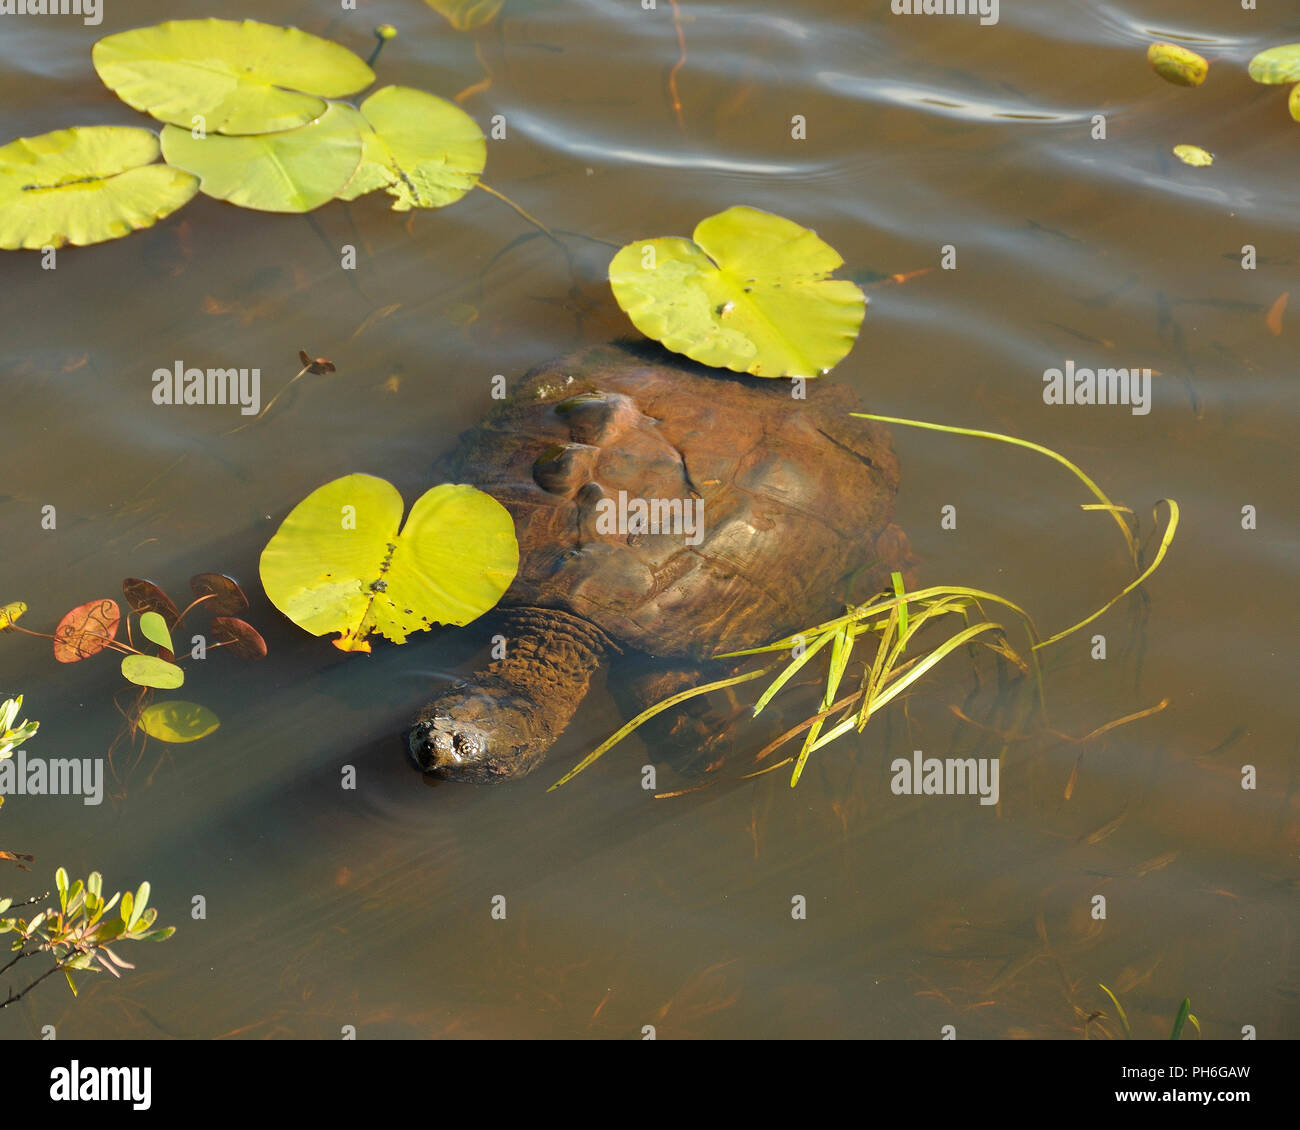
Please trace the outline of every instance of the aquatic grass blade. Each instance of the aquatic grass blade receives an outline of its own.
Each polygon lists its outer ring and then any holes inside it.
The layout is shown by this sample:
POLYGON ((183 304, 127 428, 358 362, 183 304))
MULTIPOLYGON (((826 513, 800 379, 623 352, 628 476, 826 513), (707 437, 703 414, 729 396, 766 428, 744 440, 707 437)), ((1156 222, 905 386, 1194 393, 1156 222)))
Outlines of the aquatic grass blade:
POLYGON ((923 421, 865 413, 850 413, 856 417, 881 422, 979 438, 990 439, 1035 451, 1061 464, 1071 471, 1112 514, 1124 537, 1135 567, 1138 560, 1138 547, 1132 532, 1117 512, 1119 509, 1090 477, 1066 457, 1045 446, 1013 436, 977 429, 972 429, 923 421))
POLYGON ((697 696, 740 684, 767 675, 773 668, 767 667, 677 693, 648 708, 619 729, 579 762, 576 766, 548 788, 548 792, 558 789, 591 765, 616 744, 646 721, 672 706, 697 696))
POLYGON ((1137 588, 1154 573, 1163 560, 1176 533, 1179 521, 1180 513, 1177 502, 1172 499, 1160 499, 1153 510, 1153 514, 1158 514, 1159 504, 1164 503, 1168 505, 1170 512, 1168 523, 1153 562, 1118 594, 1099 609, 1084 619, 1041 642, 1034 645, 1034 650, 1038 650, 1062 639, 1097 619, 1122 599, 1137 588))

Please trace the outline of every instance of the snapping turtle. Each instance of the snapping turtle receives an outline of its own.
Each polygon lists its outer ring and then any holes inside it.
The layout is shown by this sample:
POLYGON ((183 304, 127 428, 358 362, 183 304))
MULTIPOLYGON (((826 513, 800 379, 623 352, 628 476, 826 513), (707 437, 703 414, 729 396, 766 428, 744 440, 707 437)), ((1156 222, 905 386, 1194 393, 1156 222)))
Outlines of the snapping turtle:
POLYGON ((406 737, 417 766, 442 777, 484 783, 523 775, 535 767, 572 717, 604 657, 630 649, 694 670, 716 653, 761 645, 839 614, 843 608, 842 581, 866 565, 876 590, 910 557, 906 537, 891 522, 899 469, 886 428, 848 415, 860 405, 850 390, 822 379, 806 382, 798 399, 791 381, 751 379, 699 366, 656 348, 619 344, 590 348, 530 372, 486 422, 464 434, 441 468, 445 480, 472 483, 497 498, 514 517, 520 550, 520 569, 502 604, 510 618, 504 657, 423 708, 406 737))

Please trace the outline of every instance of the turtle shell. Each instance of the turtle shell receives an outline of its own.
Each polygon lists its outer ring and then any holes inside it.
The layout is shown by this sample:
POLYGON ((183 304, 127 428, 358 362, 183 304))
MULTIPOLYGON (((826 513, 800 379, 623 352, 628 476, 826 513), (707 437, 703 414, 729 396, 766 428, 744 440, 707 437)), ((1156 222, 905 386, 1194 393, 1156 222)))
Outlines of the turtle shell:
POLYGON ((520 571, 502 603, 561 609, 595 623, 615 642, 657 655, 699 658, 769 642, 842 612, 847 576, 879 562, 875 539, 890 526, 899 471, 887 429, 848 414, 861 407, 851 390, 823 379, 806 381, 800 400, 791 381, 752 379, 705 368, 664 352, 629 346, 598 346, 532 370, 484 423, 466 433, 439 469, 447 480, 473 483, 498 499, 514 516, 520 549, 520 571))

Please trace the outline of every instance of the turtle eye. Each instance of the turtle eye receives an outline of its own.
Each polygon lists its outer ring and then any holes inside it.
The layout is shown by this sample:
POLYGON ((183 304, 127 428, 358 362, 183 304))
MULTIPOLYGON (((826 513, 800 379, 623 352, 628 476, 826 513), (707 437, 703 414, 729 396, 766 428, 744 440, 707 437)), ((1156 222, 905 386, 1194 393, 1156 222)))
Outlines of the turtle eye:
POLYGON ((457 756, 465 760, 475 759, 481 756, 484 750, 484 743, 475 735, 459 731, 454 734, 453 741, 453 748, 457 756))

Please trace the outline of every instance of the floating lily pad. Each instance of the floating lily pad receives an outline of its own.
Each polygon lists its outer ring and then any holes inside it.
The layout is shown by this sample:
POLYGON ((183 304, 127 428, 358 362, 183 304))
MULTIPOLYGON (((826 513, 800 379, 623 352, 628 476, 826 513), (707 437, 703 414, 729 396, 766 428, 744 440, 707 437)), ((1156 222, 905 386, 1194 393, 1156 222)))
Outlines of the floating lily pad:
POLYGON ((1291 90, 1288 99, 1288 108, 1292 119, 1300 122, 1300 85, 1296 85, 1291 90))
POLYGON ((233 656, 246 659, 261 659, 267 655, 267 646, 262 636, 249 624, 244 620, 232 617, 217 617, 212 620, 211 631, 215 640, 226 647, 233 656))
POLYGON ((188 130, 169 125, 162 132, 162 151, 168 163, 198 175, 202 193, 246 208, 279 213, 304 213, 332 200, 357 171, 362 155, 362 137, 355 124, 356 110, 339 103, 331 103, 321 118, 297 128, 280 132, 235 137, 211 134, 198 139, 188 130))
POLYGON ((201 573, 190 578, 191 590, 197 598, 205 598, 202 607, 217 616, 235 616, 249 607, 248 600, 237 582, 227 575, 216 573, 201 573))
POLYGON ((481 130, 471 117, 453 103, 416 89, 389 85, 367 98, 358 111, 347 107, 364 142, 361 165, 338 196, 347 201, 381 188, 394 197, 393 211, 441 207, 459 200, 476 185, 486 160, 486 143, 481 130))
POLYGON ((1292 82, 1300 82, 1300 42, 1271 48, 1254 55, 1248 66, 1249 74, 1254 81, 1264 84, 1278 84, 1292 82))
POLYGON ((1190 166, 1201 167, 1212 165, 1214 161, 1213 155, 1204 149, 1194 145, 1186 144, 1181 144, 1173 147, 1173 153, 1184 163, 1190 166))
POLYGON ((159 138, 150 130, 130 127, 96 126, 60 130, 30 138, 17 139, 0 148, 0 249, 57 247, 69 244, 84 246, 115 239, 147 227, 185 205, 198 191, 198 180, 184 171, 153 163, 159 156, 159 138))
POLYGON ((1155 43, 1148 48, 1147 57, 1156 73, 1171 83, 1189 87, 1201 85, 1208 73, 1209 63, 1204 57, 1186 48, 1171 43, 1155 43))
POLYGON ((122 660, 121 673, 129 681, 140 686, 163 689, 174 689, 184 684, 184 670, 173 663, 158 657, 136 654, 127 656, 122 660))
POLYGON ((151 581, 138 578, 128 578, 123 581, 122 589, 129 608, 138 615, 151 611, 160 613, 169 628, 175 628, 180 621, 180 613, 177 607, 164 591, 151 581))
POLYGON ((859 331, 866 305, 862 291, 851 281, 827 278, 844 260, 812 231, 784 218, 743 205, 704 219, 695 229, 694 240, 672 237, 637 241, 622 248, 612 259, 608 273, 616 301, 643 334, 701 363, 765 377, 814 377, 824 374, 848 353, 859 331))
POLYGON ((447 19, 457 31, 470 31, 486 25, 496 17, 503 5, 504 0, 425 0, 425 3, 447 19))
POLYGON ((116 636, 121 618, 120 608, 115 601, 106 598, 88 602, 69 611, 62 619, 54 631, 53 655, 60 663, 73 663, 92 656, 105 649, 116 636))
POLYGON ((136 724, 147 734, 159 740, 171 743, 185 743, 198 740, 214 732, 220 725, 219 719, 212 711, 198 704, 179 700, 173 700, 149 705, 140 714, 136 724))
POLYGON ((247 20, 198 19, 172 21, 111 35, 99 40, 92 49, 92 61, 103 82, 128 104, 166 123, 191 129, 196 115, 202 116, 205 132, 244 135, 294 129, 318 118, 326 110, 325 98, 339 98, 358 92, 374 82, 374 73, 360 57, 338 44, 299 30, 247 20))
POLYGON ((142 634, 149 640, 167 652, 169 659, 174 651, 171 636, 163 616, 156 612, 150 611, 140 614, 139 621, 142 634))
POLYGON ((399 645, 412 633, 441 623, 463 625, 494 606, 508 588, 518 568, 518 548, 511 516, 495 499, 471 486, 446 484, 432 488, 416 502, 399 534, 404 505, 399 491, 383 479, 355 473, 333 481, 312 492, 290 512, 260 556, 260 574, 268 598, 287 617, 312 634, 341 633, 334 645, 345 651, 370 651, 366 636, 376 631, 399 645))

